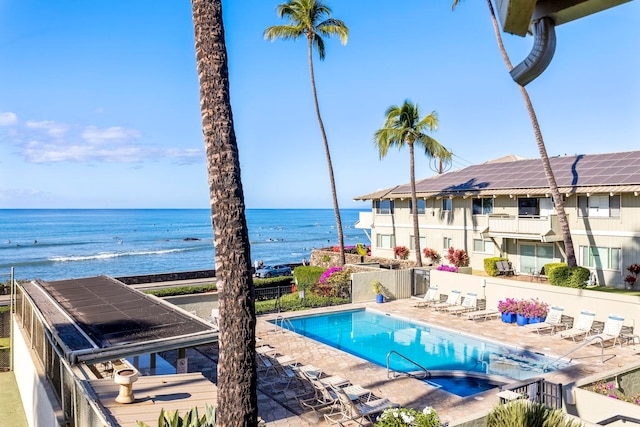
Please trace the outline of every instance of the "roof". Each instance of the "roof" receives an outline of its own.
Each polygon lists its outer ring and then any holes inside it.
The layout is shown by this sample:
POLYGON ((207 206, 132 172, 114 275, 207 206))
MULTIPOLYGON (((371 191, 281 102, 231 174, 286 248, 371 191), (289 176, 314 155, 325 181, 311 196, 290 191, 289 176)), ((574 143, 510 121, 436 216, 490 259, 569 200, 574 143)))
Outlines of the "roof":
MULTIPOLYGON (((496 160, 416 181, 417 197, 474 196, 517 195, 526 194, 537 195, 549 193, 549 187, 544 172, 541 159, 510 160, 508 156, 496 160)), ((555 157, 549 159, 560 193, 571 194, 578 193, 629 192, 640 191, 640 151, 555 157)), ((404 184, 354 198, 357 200, 369 200, 390 199, 411 197, 410 184, 404 184)))
POLYGON ((137 355, 205 344, 217 341, 217 331, 208 323, 160 299, 140 292, 112 278, 105 276, 92 277, 48 282, 37 280, 22 285, 25 291, 33 300, 44 317, 43 322, 50 329, 55 340, 71 363, 84 362, 98 362, 137 355))

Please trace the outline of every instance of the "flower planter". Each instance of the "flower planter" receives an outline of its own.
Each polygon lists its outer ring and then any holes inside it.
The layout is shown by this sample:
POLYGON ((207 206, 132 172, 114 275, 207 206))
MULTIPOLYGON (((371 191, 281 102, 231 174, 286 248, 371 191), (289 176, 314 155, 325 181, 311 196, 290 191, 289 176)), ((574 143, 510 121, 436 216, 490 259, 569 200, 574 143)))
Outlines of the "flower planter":
POLYGON ((458 273, 462 274, 466 274, 471 275, 472 273, 472 267, 458 267, 458 273))
POLYGON ((544 317, 533 317, 529 319, 529 323, 533 324, 534 323, 541 323, 545 321, 546 320, 546 316, 544 317))
POLYGON ((381 294, 377 294, 376 297, 376 303, 383 303, 384 301, 384 295, 381 294))
POLYGON ((518 326, 523 326, 529 323, 529 318, 528 318, 521 314, 516 314, 516 322, 518 326))
POLYGON ((514 313, 502 313, 501 318, 503 323, 514 323, 516 320, 516 314, 514 313))

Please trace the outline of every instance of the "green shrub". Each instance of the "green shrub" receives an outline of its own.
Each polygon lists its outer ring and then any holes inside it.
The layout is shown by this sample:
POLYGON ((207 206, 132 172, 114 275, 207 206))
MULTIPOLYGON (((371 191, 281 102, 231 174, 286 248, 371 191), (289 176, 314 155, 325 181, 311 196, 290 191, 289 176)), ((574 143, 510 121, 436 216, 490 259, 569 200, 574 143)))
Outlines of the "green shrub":
POLYGON ((546 276, 548 277, 549 283, 555 286, 565 286, 564 283, 566 282, 569 275, 569 271, 568 267, 566 263, 549 263, 544 265, 544 271, 546 276))
POLYGON ((574 420, 568 419, 563 411, 559 409, 554 410, 547 408, 543 405, 526 400, 516 400, 506 404, 498 405, 488 414, 486 426, 489 427, 559 427, 579 427, 584 425, 574 420))
POLYGON ((315 307, 345 304, 349 302, 349 300, 345 298, 327 297, 320 296, 307 292, 307 293, 304 299, 300 299, 298 293, 287 294, 280 297, 278 308, 278 301, 274 299, 262 301, 256 301, 255 305, 256 315, 263 314, 275 311, 279 308, 282 311, 297 311, 315 307))
POLYGON ((313 266, 298 266, 294 268, 293 274, 298 288, 303 289, 311 286, 319 282, 320 277, 327 269, 323 267, 313 266))
POLYGON ((255 287, 274 287, 278 286, 291 285, 293 280, 291 276, 277 276, 279 277, 265 278, 254 278, 253 281, 255 287))
POLYGON ((175 287, 151 290, 146 290, 142 292, 153 295, 159 297, 166 297, 171 296, 204 293, 218 290, 215 284, 208 284, 209 285, 175 287))
POLYGON ((584 267, 577 266, 571 269, 570 269, 569 273, 568 282, 566 286, 574 288, 580 288, 585 286, 585 282, 588 280, 591 274, 590 270, 584 267))
POLYGON ((9 312, 10 310, 10 306, 0 306, 0 313, 9 312))
MULTIPOLYGON (((197 407, 192 408, 187 411, 182 418, 177 411, 167 411, 161 409, 157 425, 159 427, 216 427, 216 407, 206 404, 205 407, 205 413, 201 418, 199 416, 197 407)), ((151 427, 147 424, 140 421, 136 421, 137 427, 151 427)))
POLYGON ((490 257, 484 259, 484 269, 486 273, 490 276, 498 276, 499 271, 496 267, 496 262, 503 261, 508 261, 508 259, 499 257, 490 257))

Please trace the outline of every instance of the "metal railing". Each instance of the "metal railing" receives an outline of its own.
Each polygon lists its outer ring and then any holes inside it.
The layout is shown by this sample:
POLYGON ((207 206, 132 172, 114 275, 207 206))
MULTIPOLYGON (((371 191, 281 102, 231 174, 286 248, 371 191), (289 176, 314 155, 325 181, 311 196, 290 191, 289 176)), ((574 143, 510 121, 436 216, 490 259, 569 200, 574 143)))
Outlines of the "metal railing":
POLYGON ((290 331, 295 332, 295 328, 290 320, 281 315, 278 315, 275 320, 274 323, 274 332, 281 332, 290 331))
POLYGON ((543 366, 543 370, 547 369, 552 365, 563 359, 570 354, 585 346, 589 344, 596 339, 600 339, 601 349, 601 363, 604 363, 604 341, 603 337, 597 335, 590 338, 586 338, 584 342, 579 345, 563 355, 555 359, 551 362, 543 366))
POLYGON ((562 384, 551 383, 542 378, 532 378, 530 379, 511 384, 501 387, 501 391, 509 390, 521 396, 521 398, 529 400, 536 403, 541 404, 548 408, 555 409, 561 409, 563 404, 562 393, 562 384))
POLYGON ((419 379, 425 379, 430 377, 430 373, 426 368, 414 361, 396 351, 392 350, 393 351, 388 352, 386 357, 387 377, 388 379, 392 378, 390 374, 391 372, 395 372, 393 378, 400 376, 399 374, 403 374, 407 376, 419 379), (409 372, 405 372, 394 370, 390 368, 390 358, 392 354, 394 354, 409 362, 419 368, 424 374, 424 375, 420 377, 414 374, 409 372))

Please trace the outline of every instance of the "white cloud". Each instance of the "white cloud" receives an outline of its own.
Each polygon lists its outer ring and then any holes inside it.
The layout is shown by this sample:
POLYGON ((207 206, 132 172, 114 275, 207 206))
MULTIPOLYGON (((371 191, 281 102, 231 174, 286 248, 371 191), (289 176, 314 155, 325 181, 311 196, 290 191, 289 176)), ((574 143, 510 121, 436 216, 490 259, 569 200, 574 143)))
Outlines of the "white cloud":
POLYGON ((54 121, 27 121, 24 125, 28 128, 35 129, 39 129, 43 130, 51 136, 55 138, 61 138, 68 132, 69 126, 65 124, 53 122, 54 121))
POLYGON ((112 127, 104 129, 101 129, 94 126, 89 126, 82 132, 81 137, 88 142, 94 144, 100 144, 133 140, 140 138, 140 133, 136 130, 126 129, 119 127, 112 127))
POLYGON ((18 121, 17 116, 15 113, 9 112, 0 112, 0 126, 8 126, 16 124, 18 121))

